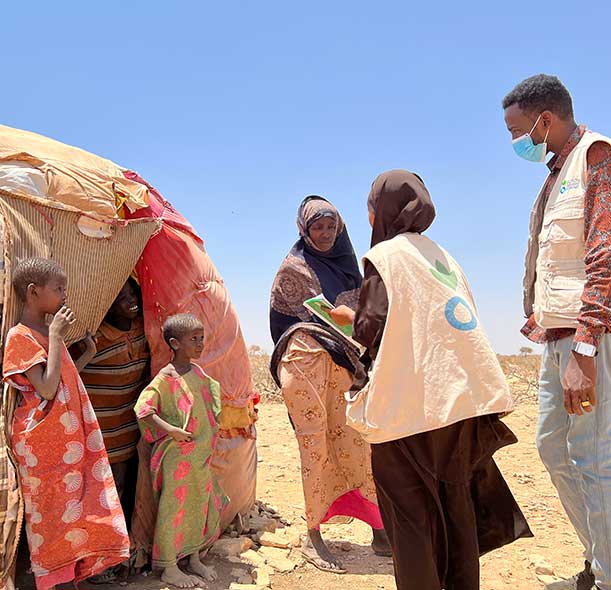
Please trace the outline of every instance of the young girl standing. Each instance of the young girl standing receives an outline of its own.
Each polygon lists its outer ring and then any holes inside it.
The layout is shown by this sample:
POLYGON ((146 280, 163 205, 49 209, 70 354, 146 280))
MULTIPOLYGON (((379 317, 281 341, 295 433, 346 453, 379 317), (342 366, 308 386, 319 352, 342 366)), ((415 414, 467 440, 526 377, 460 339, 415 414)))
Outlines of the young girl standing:
POLYGON ((200 562, 200 551, 210 546, 220 535, 220 517, 228 501, 211 470, 212 453, 217 441, 218 424, 217 420, 220 410, 220 386, 191 361, 200 357, 204 346, 204 330, 202 325, 193 315, 181 314, 169 318, 163 328, 164 339, 174 352, 173 361, 161 371, 141 394, 135 408, 144 439, 153 444, 150 467, 154 496, 158 506, 153 548, 153 567, 163 569, 162 580, 180 588, 189 588, 201 585, 199 577, 212 581, 211 571, 200 562), (188 556, 188 571, 192 576, 178 569, 178 560, 188 556))
MULTIPOLYGON (((4 379, 18 391, 19 398, 13 419, 11 445, 18 465, 25 506, 26 530, 37 590, 48 590, 58 584, 81 581, 121 562, 129 556, 129 543, 125 521, 113 480, 100 429, 86 392, 63 340, 66 330, 75 320, 74 313, 65 306, 67 278, 61 267, 50 259, 32 258, 18 264, 13 275, 13 287, 24 306, 20 323, 8 332, 3 364, 4 379), (54 316, 49 326, 45 320, 48 315, 54 316)), ((91 358, 92 347, 76 362, 80 367, 91 358)))

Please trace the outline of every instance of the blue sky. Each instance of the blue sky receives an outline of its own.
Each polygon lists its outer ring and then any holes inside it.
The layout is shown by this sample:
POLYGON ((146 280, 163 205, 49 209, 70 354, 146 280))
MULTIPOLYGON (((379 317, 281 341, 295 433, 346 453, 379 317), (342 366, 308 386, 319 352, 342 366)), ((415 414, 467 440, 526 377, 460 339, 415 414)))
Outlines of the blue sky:
POLYGON ((365 201, 373 178, 385 169, 403 167, 417 172, 425 179, 439 212, 430 234, 460 261, 470 279, 484 323, 498 352, 514 352, 527 343, 518 333, 521 322, 521 278, 530 207, 545 176, 546 167, 522 161, 513 154, 500 109, 501 98, 517 81, 538 72, 559 74, 573 94, 577 118, 600 132, 611 134, 611 47, 608 42, 611 5, 607 2, 589 3, 587 11, 573 2, 519 4, 488 2, 202 2, 61 2, 40 2, 3 4, 3 81, 1 123, 32 130, 103 155, 137 171, 156 187, 198 228, 229 288, 248 342, 269 347, 267 316, 269 290, 278 265, 296 238, 295 211, 303 195, 323 194, 337 205, 346 221, 358 254, 366 252, 369 236, 365 201))

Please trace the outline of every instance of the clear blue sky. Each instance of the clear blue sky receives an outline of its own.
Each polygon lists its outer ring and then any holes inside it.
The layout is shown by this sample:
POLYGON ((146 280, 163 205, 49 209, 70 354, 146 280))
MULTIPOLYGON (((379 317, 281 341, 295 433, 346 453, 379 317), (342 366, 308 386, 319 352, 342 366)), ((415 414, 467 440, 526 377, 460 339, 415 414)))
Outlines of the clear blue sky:
POLYGON ((573 2, 540 3, 474 2, 207 2, 199 1, 157 2, 153 1, 55 2, 8 3, 2 3, 3 41, 2 124, 32 130, 103 155, 137 171, 152 183, 191 220, 206 240, 207 249, 226 280, 249 342, 269 346, 267 316, 269 289, 278 265, 296 238, 295 211, 302 197, 315 192, 331 199, 344 215, 358 254, 366 252, 369 236, 365 202, 373 178, 384 169, 400 167, 417 171, 425 180, 439 210, 431 235, 459 260, 469 275, 484 323, 498 352, 513 352, 526 343, 518 333, 521 320, 521 274, 530 208, 547 169, 514 156, 499 105, 504 93, 524 77, 541 72, 559 74, 574 95, 577 119, 604 133, 611 134, 611 3, 591 2, 586 9, 573 2))

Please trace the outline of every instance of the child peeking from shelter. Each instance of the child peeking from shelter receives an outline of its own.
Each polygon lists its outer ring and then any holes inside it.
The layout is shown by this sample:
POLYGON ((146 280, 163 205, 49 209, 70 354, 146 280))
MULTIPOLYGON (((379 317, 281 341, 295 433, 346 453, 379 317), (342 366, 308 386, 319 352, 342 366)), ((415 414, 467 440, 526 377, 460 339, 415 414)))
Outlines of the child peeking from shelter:
MULTIPOLYGON (((150 354, 144 331, 144 323, 141 312, 137 284, 130 278, 125 284, 109 310, 95 337, 94 351, 95 355, 80 372, 101 428, 116 486, 122 501, 128 475, 137 471, 136 458, 139 430, 133 408, 144 386, 150 381, 150 354)), ((125 502, 124 508, 134 502, 125 502)), ((79 343, 82 350, 84 344, 79 343)))

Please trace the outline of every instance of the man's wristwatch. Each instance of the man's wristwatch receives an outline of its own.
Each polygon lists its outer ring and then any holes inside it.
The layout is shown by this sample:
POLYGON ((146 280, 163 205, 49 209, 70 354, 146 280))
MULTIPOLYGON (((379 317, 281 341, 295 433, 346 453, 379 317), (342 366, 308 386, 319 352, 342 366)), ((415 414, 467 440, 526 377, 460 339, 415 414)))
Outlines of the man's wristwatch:
POLYGON ((579 342, 573 342, 572 347, 572 351, 583 356, 589 357, 593 357, 597 356, 598 352, 596 346, 587 343, 579 342))

